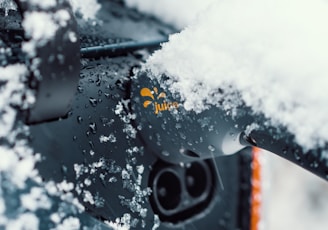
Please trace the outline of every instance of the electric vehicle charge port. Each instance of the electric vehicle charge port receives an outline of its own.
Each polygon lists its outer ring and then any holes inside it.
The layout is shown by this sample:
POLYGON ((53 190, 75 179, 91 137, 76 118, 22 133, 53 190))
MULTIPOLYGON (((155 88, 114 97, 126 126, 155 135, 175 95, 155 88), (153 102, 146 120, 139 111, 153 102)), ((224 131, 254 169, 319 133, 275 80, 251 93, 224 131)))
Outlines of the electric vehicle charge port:
POLYGON ((153 210, 163 222, 178 223, 191 219, 208 208, 213 200, 213 192, 216 183, 215 176, 212 164, 208 161, 199 161, 182 165, 172 165, 159 161, 154 166, 150 174, 149 185, 152 189, 152 193, 150 200, 153 210))

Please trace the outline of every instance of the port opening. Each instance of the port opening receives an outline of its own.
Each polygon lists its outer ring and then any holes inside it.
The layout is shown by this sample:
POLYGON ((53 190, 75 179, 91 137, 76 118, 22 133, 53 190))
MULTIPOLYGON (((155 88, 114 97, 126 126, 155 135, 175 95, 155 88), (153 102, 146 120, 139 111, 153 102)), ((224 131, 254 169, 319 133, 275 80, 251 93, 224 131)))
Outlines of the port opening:
POLYGON ((174 172, 170 171, 163 171, 158 177, 155 183, 155 190, 157 197, 157 199, 162 208, 166 210, 172 210, 178 207, 181 201, 181 184, 180 180, 174 172))
POLYGON ((186 187, 188 192, 193 198, 197 198, 202 196, 207 190, 208 192, 209 182, 210 176, 208 171, 205 167, 205 166, 199 163, 195 162, 188 167, 185 172, 185 179, 186 187))
POLYGON ((157 214, 162 222, 172 224, 177 224, 188 221, 202 213, 207 209, 211 207, 211 203, 214 199, 214 190, 217 182, 215 178, 215 171, 211 161, 199 161, 191 163, 187 165, 173 165, 159 160, 152 168, 149 179, 149 185, 152 189, 152 193, 149 200, 155 214, 157 214))

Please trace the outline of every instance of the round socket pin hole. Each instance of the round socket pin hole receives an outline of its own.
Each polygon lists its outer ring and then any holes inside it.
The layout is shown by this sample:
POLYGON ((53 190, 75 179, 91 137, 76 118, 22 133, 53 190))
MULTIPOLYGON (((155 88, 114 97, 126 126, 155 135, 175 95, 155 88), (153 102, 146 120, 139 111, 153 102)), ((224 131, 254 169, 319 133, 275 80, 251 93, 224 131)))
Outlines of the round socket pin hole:
POLYGON ((181 201, 181 183, 179 179, 176 174, 170 171, 164 171, 158 178, 156 188, 155 186, 158 201, 163 208, 167 210, 172 210, 179 206, 179 205, 181 201))
POLYGON ((185 181, 188 193, 194 198, 197 198, 201 196, 207 191, 208 175, 204 166, 196 162, 197 163, 192 163, 190 167, 186 169, 185 181))

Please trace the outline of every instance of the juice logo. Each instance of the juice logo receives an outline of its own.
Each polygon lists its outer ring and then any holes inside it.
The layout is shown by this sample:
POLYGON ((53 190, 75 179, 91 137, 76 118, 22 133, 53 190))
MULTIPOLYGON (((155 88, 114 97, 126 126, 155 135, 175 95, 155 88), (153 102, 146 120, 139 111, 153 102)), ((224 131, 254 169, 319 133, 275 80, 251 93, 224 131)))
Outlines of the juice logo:
POLYGON ((165 101, 166 95, 164 92, 158 93, 158 89, 155 87, 154 87, 152 92, 149 88, 142 88, 140 92, 140 94, 142 97, 146 97, 150 99, 145 101, 144 101, 143 105, 145 109, 146 108, 150 105, 153 104, 154 106, 154 113, 157 114, 160 112, 165 111, 171 110, 172 109, 176 109, 179 107, 179 103, 177 102, 169 102, 165 101), (163 99, 163 102, 161 103, 158 102, 159 99, 163 99))

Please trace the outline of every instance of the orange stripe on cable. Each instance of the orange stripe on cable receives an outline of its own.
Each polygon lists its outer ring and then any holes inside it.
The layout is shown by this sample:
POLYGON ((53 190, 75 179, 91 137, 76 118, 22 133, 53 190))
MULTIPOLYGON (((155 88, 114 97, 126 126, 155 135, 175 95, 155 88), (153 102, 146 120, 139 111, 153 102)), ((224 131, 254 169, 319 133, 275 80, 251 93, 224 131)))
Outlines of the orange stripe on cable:
POLYGON ((260 158, 261 150, 258 148, 254 147, 252 151, 253 160, 252 161, 252 174, 251 183, 252 187, 251 194, 251 215, 250 226, 250 230, 259 230, 259 225, 261 217, 261 204, 262 198, 261 200, 262 192, 261 180, 262 178, 262 168, 260 158))

